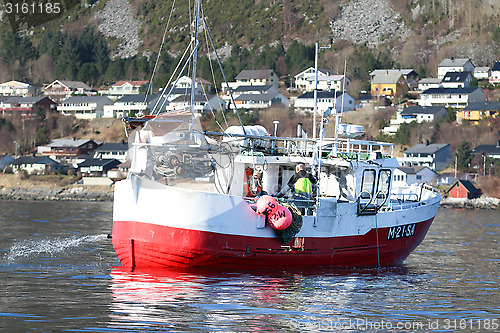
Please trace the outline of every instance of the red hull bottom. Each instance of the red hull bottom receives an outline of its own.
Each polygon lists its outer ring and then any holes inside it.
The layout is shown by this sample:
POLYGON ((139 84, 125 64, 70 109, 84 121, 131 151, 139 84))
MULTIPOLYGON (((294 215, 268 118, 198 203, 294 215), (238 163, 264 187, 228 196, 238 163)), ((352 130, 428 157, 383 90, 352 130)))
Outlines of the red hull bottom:
POLYGON ((113 221, 113 246, 123 266, 132 267, 241 267, 245 268, 272 267, 362 266, 389 265, 397 265, 402 263, 424 238, 433 219, 417 223, 413 234, 408 237, 388 240, 389 227, 378 229, 378 247, 376 230, 372 230, 365 235, 322 238, 312 237, 296 238, 286 244, 282 244, 278 239, 231 235, 168 227, 144 223, 127 221, 113 221))

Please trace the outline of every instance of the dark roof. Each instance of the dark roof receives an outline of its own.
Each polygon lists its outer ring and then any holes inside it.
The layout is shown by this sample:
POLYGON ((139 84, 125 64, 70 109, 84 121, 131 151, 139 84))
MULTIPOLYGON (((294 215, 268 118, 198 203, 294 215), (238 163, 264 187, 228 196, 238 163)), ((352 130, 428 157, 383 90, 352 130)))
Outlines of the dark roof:
POLYGON ((480 145, 474 148, 472 151, 473 154, 481 153, 485 153, 487 155, 496 155, 500 154, 500 142, 499 142, 495 145, 496 144, 486 145, 480 145))
POLYGON ((112 102, 108 97, 104 96, 72 96, 61 102, 64 104, 71 103, 77 104, 78 103, 92 103, 97 102, 104 99, 109 100, 107 101, 112 102))
POLYGON ((500 102, 472 102, 474 103, 470 103, 462 110, 465 111, 500 111, 500 102))
POLYGON ((426 107, 422 106, 409 106, 408 108, 404 109, 401 113, 401 115, 425 114, 436 114, 443 109, 447 110, 446 109, 446 108, 442 106, 430 106, 426 107))
POLYGON ((12 163, 13 165, 32 164, 53 164, 55 165, 60 164, 59 163, 46 156, 21 156, 13 161, 12 163))
POLYGON ((148 95, 146 98, 146 95, 142 94, 132 94, 130 95, 125 95, 115 101, 118 102, 145 102, 147 103, 151 101, 155 96, 151 95, 148 95))
POLYGON ((434 171, 429 168, 425 166, 415 166, 411 167, 398 167, 398 169, 407 174, 416 174, 420 171, 425 168, 427 168, 435 173, 434 171))
POLYGON ((422 144, 418 144, 404 151, 405 154, 411 153, 415 153, 432 154, 450 145, 448 144, 428 144, 430 145, 422 144))
POLYGON ((475 194, 473 193, 475 193, 479 192, 479 189, 478 189, 473 185, 471 181, 467 180, 463 180, 459 179, 452 184, 449 189, 446 190, 447 193, 459 182, 466 188, 467 192, 475 194))
POLYGON ((96 153, 98 151, 127 151, 128 149, 128 143, 104 143, 96 149, 96 153))
POLYGON ((463 66, 468 62, 470 62, 470 59, 466 58, 464 58, 454 59, 453 57, 449 59, 445 59, 437 66, 440 67, 450 67, 463 66))
POLYGON ((442 82, 465 82, 467 78, 471 76, 471 73, 469 72, 447 72, 443 79, 442 78, 442 82))
POLYGON ((271 101, 278 96, 278 93, 265 93, 261 94, 243 94, 236 98, 235 99, 235 100, 242 101, 262 101, 266 102, 267 101, 271 101))
POLYGON ((105 166, 111 164, 112 166, 116 166, 120 164, 121 162, 116 159, 96 159, 90 158, 78 164, 79 167, 96 166, 105 166))
POLYGON ((88 139, 54 139, 51 143, 46 146, 51 147, 73 147, 77 148, 82 146, 88 143, 96 143, 92 140, 88 139))
MULTIPOLYGON (((181 95, 172 100, 171 103, 177 102, 190 102, 191 100, 191 96, 190 94, 188 95, 181 95)), ((195 98, 195 102, 206 102, 212 98, 214 96, 206 96, 201 94, 197 94, 193 97, 195 98)))
POLYGON ((268 77, 272 72, 273 74, 273 70, 242 70, 236 77, 237 80, 244 79, 264 79, 268 77))
POLYGON ((500 71, 500 62, 495 62, 494 66, 492 67, 492 71, 500 71))
MULTIPOLYGON (((342 95, 342 92, 338 91, 337 92, 331 91, 318 91, 317 96, 318 100, 320 98, 334 98, 334 92, 335 94, 335 98, 336 98, 342 95)), ((313 99, 314 97, 314 92, 307 92, 296 98, 305 99, 313 99)))
POLYGON ((265 92, 275 86, 272 85, 242 85, 244 86, 239 86, 235 89, 232 90, 235 92, 250 92, 248 91, 260 92, 258 91, 265 92))
POLYGON ((424 91, 422 94, 469 94, 481 88, 476 87, 472 87, 454 88, 445 88, 441 87, 439 88, 430 88, 424 91))
POLYGON ((19 103, 34 104, 48 97, 25 97, 13 96, 15 97, 11 97, 6 100, 5 103, 19 103))

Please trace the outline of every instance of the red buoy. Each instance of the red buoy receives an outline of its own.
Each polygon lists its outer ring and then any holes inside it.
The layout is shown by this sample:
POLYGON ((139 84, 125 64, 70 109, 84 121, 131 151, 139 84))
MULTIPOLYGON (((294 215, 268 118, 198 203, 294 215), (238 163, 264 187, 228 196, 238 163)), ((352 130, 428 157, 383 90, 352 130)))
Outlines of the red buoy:
POLYGON ((279 230, 283 230, 289 227, 292 221, 292 215, 289 209, 279 205, 274 212, 269 215, 269 222, 271 226, 275 229, 279 230))

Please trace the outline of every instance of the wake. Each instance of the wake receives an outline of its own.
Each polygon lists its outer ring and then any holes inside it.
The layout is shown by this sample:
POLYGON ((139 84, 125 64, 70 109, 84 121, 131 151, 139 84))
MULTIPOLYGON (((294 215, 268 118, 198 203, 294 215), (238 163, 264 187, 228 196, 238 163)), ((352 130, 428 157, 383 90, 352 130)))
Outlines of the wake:
POLYGON ((107 239, 107 234, 101 234, 99 235, 90 235, 79 237, 63 237, 45 238, 19 241, 13 244, 9 251, 5 256, 5 258, 8 262, 12 262, 19 258, 26 258, 41 254, 45 254, 52 255, 81 247, 82 245, 99 242, 103 241, 107 239))

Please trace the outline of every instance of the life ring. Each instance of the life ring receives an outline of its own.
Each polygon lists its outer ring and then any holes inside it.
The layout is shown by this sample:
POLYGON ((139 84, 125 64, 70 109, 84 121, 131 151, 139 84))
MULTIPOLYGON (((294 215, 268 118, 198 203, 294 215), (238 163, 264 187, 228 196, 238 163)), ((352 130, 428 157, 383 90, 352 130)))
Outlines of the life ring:
POLYGON ((248 197, 255 197, 258 193, 262 192, 262 188, 260 180, 255 178, 253 175, 254 171, 250 168, 246 168, 244 174, 244 181, 243 186, 244 194, 248 197))

